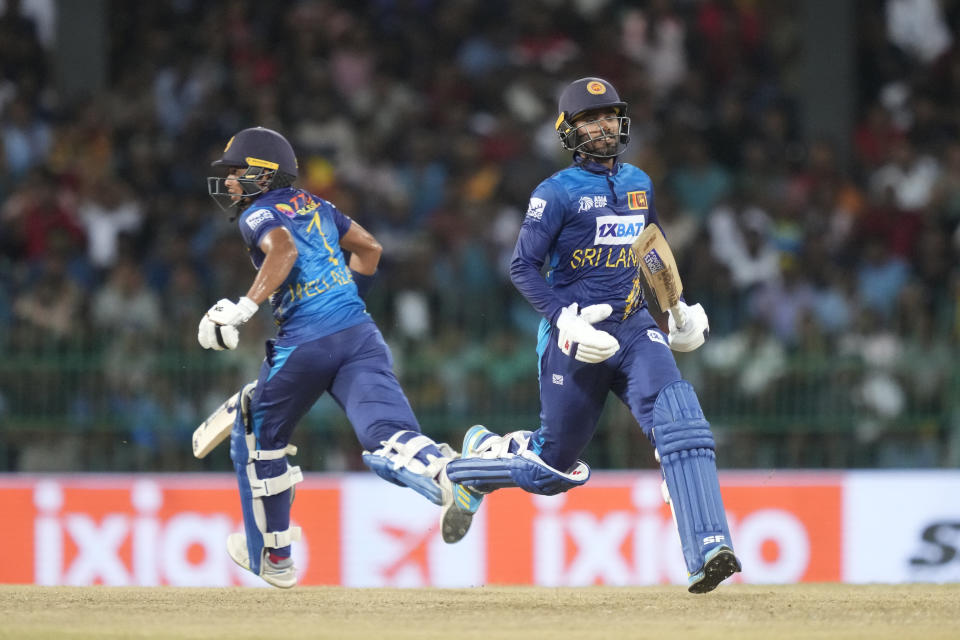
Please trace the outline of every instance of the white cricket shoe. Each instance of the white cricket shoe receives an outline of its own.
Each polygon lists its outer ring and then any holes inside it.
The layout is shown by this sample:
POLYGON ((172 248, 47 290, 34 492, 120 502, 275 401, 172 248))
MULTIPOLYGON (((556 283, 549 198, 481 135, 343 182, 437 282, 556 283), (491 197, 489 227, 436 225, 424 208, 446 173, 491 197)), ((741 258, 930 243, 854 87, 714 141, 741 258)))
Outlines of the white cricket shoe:
MULTIPOLYGON (((269 584, 276 587, 286 589, 294 587, 297 582, 296 569, 291 558, 287 558, 277 563, 272 562, 265 553, 261 564, 259 577, 269 584)), ((245 533, 231 533, 227 539, 227 550, 232 560, 238 565, 246 570, 251 571, 245 533)))

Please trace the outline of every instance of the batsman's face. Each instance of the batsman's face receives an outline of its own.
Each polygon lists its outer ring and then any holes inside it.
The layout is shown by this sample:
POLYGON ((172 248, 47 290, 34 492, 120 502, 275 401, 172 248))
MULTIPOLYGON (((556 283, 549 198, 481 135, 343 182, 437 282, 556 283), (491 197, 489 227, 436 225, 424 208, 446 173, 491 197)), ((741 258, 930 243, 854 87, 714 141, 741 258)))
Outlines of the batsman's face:
POLYGON ((229 168, 229 172, 223 184, 231 195, 231 200, 236 203, 243 195, 243 189, 237 178, 243 175, 244 169, 237 167, 229 168))
POLYGON ((589 141, 582 148, 584 152, 605 155, 612 154, 616 149, 618 144, 620 131, 620 120, 615 110, 611 108, 588 111, 580 115, 571 123, 577 131, 578 143, 589 141))

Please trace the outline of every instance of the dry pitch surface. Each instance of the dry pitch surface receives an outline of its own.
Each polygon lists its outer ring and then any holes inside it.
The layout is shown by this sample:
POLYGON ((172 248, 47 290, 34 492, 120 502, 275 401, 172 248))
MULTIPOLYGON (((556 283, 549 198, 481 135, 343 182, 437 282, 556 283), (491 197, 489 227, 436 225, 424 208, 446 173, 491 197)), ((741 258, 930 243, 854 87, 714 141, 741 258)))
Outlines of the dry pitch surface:
POLYGON ((49 587, 0 585, 0 639, 92 638, 295 639, 301 638, 446 640, 509 638, 528 640, 567 638, 736 639, 832 638, 906 639, 960 638, 960 585, 869 585, 806 584, 783 586, 724 585, 711 594, 692 596, 681 587, 607 588, 482 587, 470 589, 354 589, 335 587, 306 587, 285 592, 273 589, 227 588, 213 589, 185 588, 49 587))

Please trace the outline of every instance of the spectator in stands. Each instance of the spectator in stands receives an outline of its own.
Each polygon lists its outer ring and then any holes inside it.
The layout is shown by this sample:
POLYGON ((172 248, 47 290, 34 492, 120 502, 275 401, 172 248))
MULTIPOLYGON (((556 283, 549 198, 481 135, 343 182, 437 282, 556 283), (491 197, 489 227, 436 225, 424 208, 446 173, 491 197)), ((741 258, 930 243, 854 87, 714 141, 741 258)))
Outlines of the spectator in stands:
POLYGON ((144 221, 144 214, 141 202, 133 198, 124 184, 116 179, 107 179, 89 186, 80 203, 78 209, 78 216, 86 232, 90 261, 98 270, 108 270, 116 264, 120 255, 121 236, 134 234, 140 230, 144 221))
POLYGON ((15 342, 16 348, 26 352, 55 350, 69 345, 71 340, 78 336, 84 328, 82 323, 84 302, 81 289, 69 276, 66 263, 62 256, 51 254, 43 260, 39 278, 17 296, 13 303, 13 312, 20 325, 15 342))
MULTIPOLYGON (((432 397, 435 415, 481 402, 462 392, 437 394, 432 370, 473 344, 510 345, 504 331, 533 332, 528 306, 509 290, 503 238, 514 238, 531 185, 566 164, 551 123, 534 128, 566 79, 616 68, 631 105, 631 151, 662 188, 657 202, 691 296, 707 305, 714 342, 734 334, 745 313, 740 296, 762 286, 779 301, 779 255, 786 254, 813 293, 813 306, 792 301, 774 322, 781 351, 791 344, 843 343, 865 312, 902 340, 946 340, 956 350, 960 241, 960 130, 953 105, 960 103, 960 53, 950 28, 960 20, 958 3, 912 0, 866 3, 857 14, 857 123, 849 138, 826 145, 801 127, 797 78, 803 43, 792 3, 696 2, 570 2, 559 12, 550 2, 366 3, 121 3, 109 21, 107 87, 96 95, 73 98, 57 92, 45 20, 26 13, 33 3, 7 0, 0 22, 0 282, 0 327, 14 319, 13 303, 35 297, 51 261, 64 264, 66 281, 106 303, 108 314, 81 303, 66 340, 90 341, 84 326, 131 336, 119 325, 145 323, 140 345, 111 346, 110 357, 149 364, 157 344, 175 354, 178 332, 151 326, 149 308, 189 316, 194 295, 168 296, 171 281, 195 291, 232 290, 249 275, 249 260, 218 244, 225 227, 191 197, 196 171, 184 158, 204 158, 240 125, 277 123, 304 151, 301 176, 382 238, 388 257, 370 311, 392 317, 401 297, 420 315, 383 325, 398 358, 414 363, 404 383, 413 396, 432 397), (470 317, 467 333, 431 347, 430 359, 421 358, 423 317, 430 325, 470 317), (932 312, 933 327, 913 328, 893 308, 907 290, 932 312), (129 300, 119 293, 128 269, 144 273, 129 300), (173 268, 171 255, 188 256, 189 268, 173 268), (475 312, 492 299, 499 312, 475 312), (135 321, 122 315, 128 303, 135 321)), ((501 388, 506 372, 478 358, 479 365, 455 379, 478 389, 501 388)), ((76 390, 78 405, 95 406, 96 378, 76 390)), ((34 300, 16 322, 62 318, 59 308, 41 319, 34 300)), ((193 383, 198 396, 211 394, 225 373, 193 383)), ((11 419, 18 419, 18 399, 7 393, 11 419)), ((908 388, 906 416, 916 404, 908 388)))

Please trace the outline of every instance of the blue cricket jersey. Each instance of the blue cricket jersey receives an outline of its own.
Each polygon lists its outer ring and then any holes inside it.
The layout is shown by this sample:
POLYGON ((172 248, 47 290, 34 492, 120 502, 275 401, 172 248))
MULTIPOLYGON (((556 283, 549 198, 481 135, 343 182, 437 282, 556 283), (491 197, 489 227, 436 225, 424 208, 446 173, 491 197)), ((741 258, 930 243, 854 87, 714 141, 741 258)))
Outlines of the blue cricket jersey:
POLYGON ((606 302, 614 308, 609 320, 622 321, 647 303, 643 300, 640 275, 630 247, 647 223, 658 221, 655 210, 652 182, 647 174, 631 164, 617 162, 611 170, 598 163, 575 156, 574 164, 546 179, 533 191, 514 251, 510 271, 514 285, 543 317, 553 325, 562 307, 577 301, 581 307, 606 302), (545 263, 548 269, 545 278, 540 274, 545 263))
POLYGON ((254 265, 259 270, 266 256, 259 246, 263 237, 273 229, 284 225, 291 233, 299 254, 286 280, 270 297, 275 321, 279 328, 278 345, 298 344, 328 335, 364 322, 372 321, 358 292, 339 244, 340 237, 349 230, 352 221, 332 204, 304 190, 289 187, 268 192, 260 197, 238 217, 238 224, 254 265))

